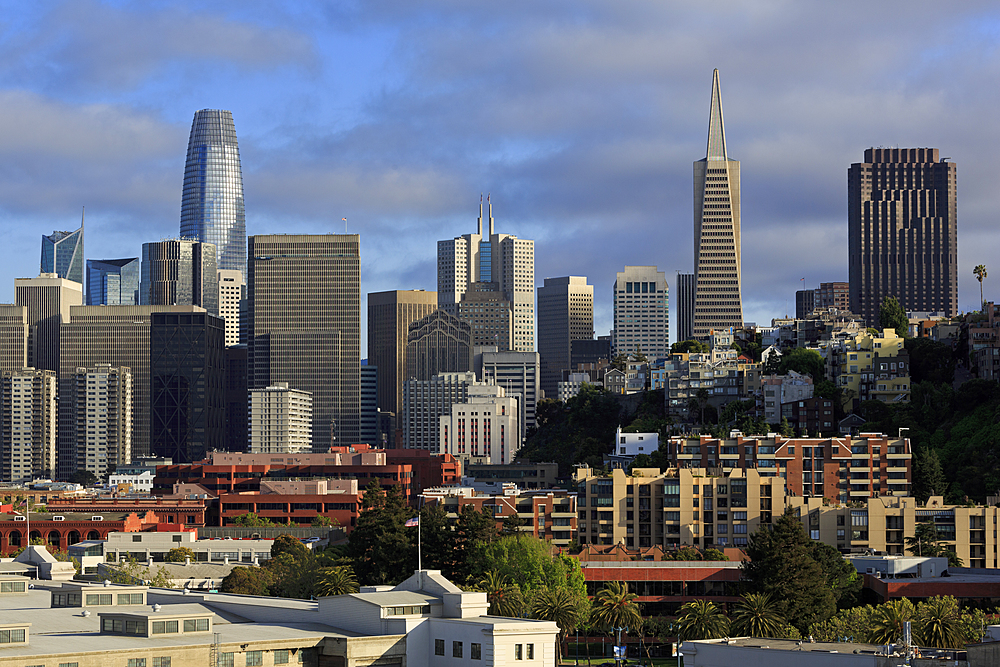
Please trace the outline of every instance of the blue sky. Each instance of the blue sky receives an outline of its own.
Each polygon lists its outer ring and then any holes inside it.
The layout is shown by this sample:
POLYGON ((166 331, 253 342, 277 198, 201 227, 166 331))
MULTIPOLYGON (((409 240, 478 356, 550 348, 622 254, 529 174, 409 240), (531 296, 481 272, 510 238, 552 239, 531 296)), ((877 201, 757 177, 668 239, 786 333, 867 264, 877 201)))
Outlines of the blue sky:
POLYGON ((871 146, 935 146, 959 165, 960 306, 977 308, 978 288, 971 267, 996 257, 999 243, 996 156, 1000 135, 995 112, 1000 106, 1000 11, 990 2, 664 2, 660 0, 510 0, 502 4, 474 0, 172 3, 75 1, 0 4, 0 302, 13 301, 13 278, 37 275, 41 235, 77 226, 82 205, 87 207, 86 257, 137 256, 142 243, 178 234, 183 162, 191 119, 198 108, 229 108, 235 117, 244 173, 248 233, 340 231, 343 216, 362 239, 362 290, 435 289, 435 241, 474 231, 479 193, 492 192, 497 230, 536 240, 536 278, 584 274, 595 287, 595 329, 603 335, 611 328, 611 284, 625 264, 655 264, 669 276, 692 270, 692 162, 704 156, 712 69, 720 69, 729 154, 742 162, 744 318, 762 324, 794 310, 794 290, 847 277, 846 171, 871 146))

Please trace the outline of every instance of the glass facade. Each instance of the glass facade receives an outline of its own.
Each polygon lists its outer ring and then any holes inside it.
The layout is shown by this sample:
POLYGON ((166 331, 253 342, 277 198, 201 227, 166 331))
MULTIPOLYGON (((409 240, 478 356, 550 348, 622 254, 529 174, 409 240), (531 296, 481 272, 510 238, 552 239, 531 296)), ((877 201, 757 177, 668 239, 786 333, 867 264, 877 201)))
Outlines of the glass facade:
POLYGON ((187 239, 175 239, 143 244, 140 289, 140 305, 198 305, 215 315, 219 314, 219 296, 216 245, 187 239))
POLYGON ((124 258, 125 259, 90 260, 86 261, 87 275, 85 305, 139 305, 140 268, 141 264, 139 258, 124 258))
POLYGON ((195 113, 188 145, 183 186, 180 228, 180 236, 214 244, 218 249, 218 269, 239 270, 245 279, 247 272, 247 245, 243 189, 240 158, 232 112, 221 110, 202 110, 195 113))
POLYGON ((54 231, 50 236, 43 235, 42 240, 40 269, 40 273, 54 273, 63 278, 83 284, 84 280, 84 269, 83 226, 73 232, 63 231, 54 231))

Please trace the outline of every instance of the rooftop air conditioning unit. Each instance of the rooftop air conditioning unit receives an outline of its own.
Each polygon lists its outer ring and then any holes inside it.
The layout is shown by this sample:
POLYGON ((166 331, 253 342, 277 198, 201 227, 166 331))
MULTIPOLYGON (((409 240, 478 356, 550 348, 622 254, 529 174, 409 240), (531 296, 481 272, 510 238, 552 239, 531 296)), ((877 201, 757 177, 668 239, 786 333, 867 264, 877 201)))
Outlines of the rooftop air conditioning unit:
POLYGON ((52 517, 53 522, 54 521, 65 521, 65 517, 60 515, 57 515, 52 517))
POLYGON ((91 521, 104 521, 103 516, 99 515, 96 515, 91 517, 91 521))
POLYGON ((14 521, 17 522, 24 522, 26 521, 26 517, 21 515, 15 515, 14 517, 14 521))

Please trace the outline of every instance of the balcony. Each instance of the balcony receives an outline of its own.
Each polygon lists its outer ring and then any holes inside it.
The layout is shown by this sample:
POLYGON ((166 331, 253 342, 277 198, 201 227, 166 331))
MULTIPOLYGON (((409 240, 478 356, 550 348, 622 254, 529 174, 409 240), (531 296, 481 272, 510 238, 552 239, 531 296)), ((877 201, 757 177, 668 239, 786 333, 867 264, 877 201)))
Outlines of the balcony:
POLYGON ((891 466, 886 468, 887 473, 905 473, 908 469, 904 466, 895 467, 891 466))
POLYGON ((888 459, 893 460, 908 460, 912 458, 912 455, 909 453, 893 453, 891 452, 886 455, 888 459))
POLYGON ((905 479, 889 479, 885 481, 890 485, 906 485, 910 482, 905 479))
POLYGON ((866 498, 871 496, 871 492, 868 490, 853 490, 849 492, 851 497, 862 497, 866 498))
POLYGON ((574 518, 578 515, 574 512, 565 512, 558 511, 550 513, 553 519, 560 518, 574 518))

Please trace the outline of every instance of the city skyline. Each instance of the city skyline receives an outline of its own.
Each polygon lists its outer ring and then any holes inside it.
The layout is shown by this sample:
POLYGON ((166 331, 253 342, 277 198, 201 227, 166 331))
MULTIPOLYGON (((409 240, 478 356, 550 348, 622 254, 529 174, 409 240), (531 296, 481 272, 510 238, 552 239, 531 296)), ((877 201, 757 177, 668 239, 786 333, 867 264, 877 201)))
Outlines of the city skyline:
POLYGON ((374 7, 291 5, 266 13, 247 6, 222 15, 195 5, 173 10, 128 6, 16 8, 9 19, 20 40, 5 51, 8 67, 0 91, 5 96, 7 173, 0 222, 8 242, 1 251, 0 302, 13 302, 13 278, 37 276, 38 238, 54 229, 73 228, 81 206, 87 205, 87 259, 137 256, 143 243, 175 235, 187 136, 195 109, 230 109, 237 117, 251 234, 340 232, 361 233, 362 293, 399 289, 435 289, 435 240, 468 233, 478 192, 492 192, 497 229, 536 241, 535 286, 548 277, 582 274, 595 286, 595 331, 610 331, 612 275, 624 265, 657 265, 669 276, 692 272, 690 161, 704 150, 704 80, 716 66, 726 78, 727 129, 742 163, 743 319, 761 324, 793 311, 800 278, 811 284, 847 280, 847 170, 869 146, 931 146, 960 164, 959 310, 976 309, 979 299, 972 266, 987 263, 998 245, 988 161, 997 130, 980 122, 996 104, 997 91, 979 85, 997 64, 997 10, 986 4, 901 10, 899 2, 869 8, 871 20, 858 25, 851 5, 827 9, 816 31, 817 17, 771 5, 714 10, 635 2, 617 11, 588 2, 570 7, 515 7, 500 17, 486 7, 429 5, 400 12, 374 7), (191 28, 216 37, 192 51, 187 40, 191 28), (703 35, 704 50, 690 49, 693 34, 703 35), (469 48, 487 39, 490 49, 469 48))

